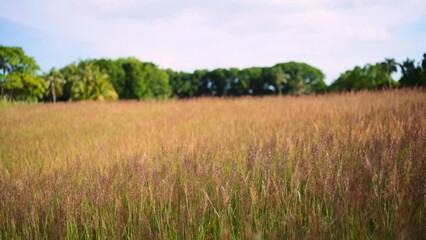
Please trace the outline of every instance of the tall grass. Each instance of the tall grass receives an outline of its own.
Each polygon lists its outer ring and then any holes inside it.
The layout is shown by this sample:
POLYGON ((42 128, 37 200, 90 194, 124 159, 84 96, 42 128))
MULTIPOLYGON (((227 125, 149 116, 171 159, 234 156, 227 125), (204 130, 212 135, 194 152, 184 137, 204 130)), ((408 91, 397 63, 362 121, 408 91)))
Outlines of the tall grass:
POLYGON ((89 102, 0 107, 0 239, 236 239, 247 238, 284 239, 314 238, 325 239, 421 239, 426 237, 425 201, 426 189, 426 93, 419 90, 395 90, 384 92, 366 92, 324 96, 221 99, 203 99, 163 102, 121 102, 111 103, 89 102))

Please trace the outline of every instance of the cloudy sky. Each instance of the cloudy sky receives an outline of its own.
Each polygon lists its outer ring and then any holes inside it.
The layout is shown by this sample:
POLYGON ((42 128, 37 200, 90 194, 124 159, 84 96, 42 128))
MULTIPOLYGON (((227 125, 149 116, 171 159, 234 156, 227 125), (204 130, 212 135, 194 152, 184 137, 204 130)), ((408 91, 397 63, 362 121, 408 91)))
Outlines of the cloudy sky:
POLYGON ((377 62, 390 57, 400 61, 407 58, 420 60, 426 49, 426 1, 422 0, 238 0, 215 0, 209 1, 195 0, 16 0, 10 1, 2 0, 0 4, 0 44, 19 46, 23 47, 27 54, 36 58, 43 71, 53 67, 62 67, 67 64, 80 59, 108 57, 113 58, 133 56, 145 61, 151 61, 163 68, 186 71, 224 67, 272 66, 279 62, 294 61, 305 62, 319 68, 324 72, 329 83, 339 76, 339 74, 358 65, 377 62))

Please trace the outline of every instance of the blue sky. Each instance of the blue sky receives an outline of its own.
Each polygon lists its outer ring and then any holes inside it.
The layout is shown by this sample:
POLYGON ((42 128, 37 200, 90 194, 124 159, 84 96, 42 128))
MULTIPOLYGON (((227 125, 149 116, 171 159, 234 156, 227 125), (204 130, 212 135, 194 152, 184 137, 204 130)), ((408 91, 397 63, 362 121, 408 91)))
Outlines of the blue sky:
POLYGON ((106 57, 111 58, 134 56, 144 61, 151 61, 163 68, 171 68, 175 70, 192 71, 196 69, 212 69, 220 67, 230 67, 271 66, 279 62, 294 61, 305 62, 321 69, 325 73, 328 84, 341 73, 358 65, 377 62, 390 57, 399 61, 409 58, 419 60, 426 51, 426 1, 422 0, 268 0, 220 0, 212 1, 178 0, 170 1, 158 0, 15 0, 0 2, 0 44, 23 47, 28 55, 35 57, 42 69, 46 71, 52 67, 60 68, 74 61, 81 59, 106 57))

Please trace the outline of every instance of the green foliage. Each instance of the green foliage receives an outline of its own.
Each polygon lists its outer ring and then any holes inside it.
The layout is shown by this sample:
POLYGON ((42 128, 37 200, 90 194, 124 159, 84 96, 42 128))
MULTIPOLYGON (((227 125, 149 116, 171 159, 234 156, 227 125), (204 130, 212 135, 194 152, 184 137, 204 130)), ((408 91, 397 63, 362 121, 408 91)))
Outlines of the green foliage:
POLYGON ((241 93, 244 88, 244 86, 242 86, 242 83, 239 77, 239 69, 235 68, 230 68, 228 72, 228 78, 225 95, 239 96, 243 94, 241 93))
POLYGON ((253 67, 240 70, 236 68, 224 69, 217 69, 210 71, 203 70, 192 73, 176 72, 168 70, 174 95, 180 97, 203 96, 203 95, 218 96, 264 95, 275 94, 283 94, 290 93, 296 95, 315 93, 320 93, 326 91, 327 87, 324 81, 324 76, 321 71, 307 64, 301 63, 291 62, 279 64, 273 67, 253 67))
POLYGON ((252 67, 250 68, 244 69, 240 71, 240 75, 241 89, 243 93, 248 94, 252 94, 256 95, 261 94, 262 84, 262 68, 256 67, 252 67))
POLYGON ((66 77, 66 83, 64 86, 64 93, 61 100, 76 100, 89 99, 114 100, 118 98, 123 99, 163 99, 169 97, 171 93, 171 88, 169 82, 169 76, 166 71, 160 69, 155 65, 151 63, 144 63, 135 58, 122 58, 117 60, 103 59, 98 59, 81 61, 77 64, 71 64, 59 70, 66 77))
POLYGON ((65 89, 66 93, 65 95, 71 100, 115 100, 119 98, 113 86, 108 80, 108 75, 101 71, 100 68, 91 62, 80 62, 78 65, 72 64, 63 69, 62 70, 67 82, 65 89))
POLYGON ((362 90, 367 90, 397 87, 397 82, 392 79, 391 74, 396 71, 396 63, 392 60, 387 59, 385 62, 378 63, 373 65, 368 64, 363 67, 356 66, 353 70, 349 70, 342 74, 340 76, 330 87, 331 90, 339 91, 362 90))
POLYGON ((39 67, 33 58, 26 56, 22 48, 16 47, 12 47, 0 46, 0 80, 1 94, 3 99, 27 101, 37 101, 43 98, 46 87, 46 85, 42 78, 35 75, 39 67))
POLYGON ((223 96, 227 94, 226 90, 227 84, 229 80, 228 75, 228 70, 224 69, 216 69, 214 70, 206 73, 206 74, 202 80, 201 85, 201 89, 203 89, 203 94, 208 95, 219 96, 223 96))
POLYGON ((45 79, 47 85, 46 92, 46 96, 54 102, 56 102, 56 98, 57 96, 61 96, 63 93, 63 86, 66 82, 64 76, 58 71, 54 68, 52 68, 49 73, 44 75, 44 81, 45 79))
POLYGON ((135 58, 123 58, 116 60, 106 60, 108 59, 90 60, 109 75, 111 84, 113 85, 121 99, 149 99, 158 98, 163 99, 169 97, 171 93, 171 88, 169 82, 169 76, 166 71, 159 69, 155 64, 142 62, 135 58))
MULTIPOLYGON (((6 91, 12 97, 21 94, 25 94, 27 99, 41 99, 45 95, 47 100, 88 100, 102 99, 107 100, 115 100, 117 96, 121 99, 163 99, 172 96, 183 98, 202 96, 237 96, 248 95, 291 94, 298 95, 312 93, 319 93, 325 91, 326 86, 323 80, 324 76, 321 71, 307 64, 292 62, 279 64, 273 67, 253 67, 240 70, 236 68, 208 70, 197 70, 192 73, 178 72, 160 69, 154 64, 147 62, 142 62, 135 58, 121 58, 116 60, 104 59, 97 59, 82 61, 78 63, 73 63, 57 71, 53 69, 43 76, 46 83, 40 78, 35 77, 35 72, 38 68, 33 59, 22 57, 2 57, 0 62, 3 75, 9 75, 6 82, 2 77, 2 92, 6 91)), ((7 56, 19 56, 23 54, 22 49, 17 49, 4 48, 7 56)))
POLYGON ((169 70, 168 68, 167 73, 169 75, 171 90, 172 88, 172 94, 180 98, 187 98, 196 96, 198 88, 198 84, 197 79, 192 74, 183 72, 173 72, 170 68, 169 70))
POLYGON ((402 76, 399 82, 401 86, 406 87, 426 87, 426 54, 424 54, 422 63, 416 65, 414 60, 407 59, 401 64, 399 64, 400 68, 401 68, 402 76))
POLYGON ((282 91, 284 83, 285 84, 287 84, 288 80, 291 77, 287 74, 283 73, 282 69, 279 67, 275 67, 277 68, 273 68, 273 70, 274 82, 277 87, 278 93, 280 95, 282 95, 282 91))
POLYGON ((321 93, 326 91, 327 87, 324 81, 324 74, 320 70, 309 65, 304 63, 292 62, 278 64, 275 66, 281 68, 283 72, 287 75, 287 84, 285 84, 283 88, 285 92, 295 95, 299 95, 313 93, 321 93))
POLYGON ((89 60, 89 62, 91 62, 96 65, 103 71, 108 74, 109 78, 109 81, 113 86, 119 96, 119 98, 126 98, 122 95, 125 91, 125 86, 124 81, 122 81, 125 77, 125 72, 121 65, 122 64, 118 64, 118 61, 107 59, 96 59, 94 60, 89 60))
POLYGON ((143 62, 133 57, 114 60, 108 59, 98 59, 86 60, 70 64, 59 70, 52 69, 41 77, 36 75, 39 67, 33 58, 26 56, 22 48, 0 46, 0 85, 2 100, 13 100, 37 101, 43 98, 47 101, 90 100, 141 99, 165 99, 170 97, 187 98, 202 96, 235 96, 254 95, 254 96, 291 94, 296 96, 315 93, 323 93, 329 91, 350 91, 400 87, 426 87, 426 54, 423 55, 423 61, 419 63, 409 59, 399 64, 393 59, 386 59, 382 62, 374 64, 368 64, 362 67, 358 66, 341 74, 337 80, 329 87, 324 81, 325 76, 322 71, 305 63, 295 62, 279 63, 272 67, 253 67, 242 69, 232 68, 226 69, 222 68, 211 70, 197 70, 192 73, 184 72, 176 72, 170 69, 164 70, 149 62, 143 62), (399 65, 402 76, 398 83, 392 79, 392 74, 398 70, 399 65))

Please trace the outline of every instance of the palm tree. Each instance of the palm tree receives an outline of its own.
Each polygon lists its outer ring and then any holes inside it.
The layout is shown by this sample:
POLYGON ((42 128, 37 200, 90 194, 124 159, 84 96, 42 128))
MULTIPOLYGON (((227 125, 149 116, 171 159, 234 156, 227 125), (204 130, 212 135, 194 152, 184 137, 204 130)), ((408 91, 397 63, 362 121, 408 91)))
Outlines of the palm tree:
POLYGON ((287 79, 289 79, 289 75, 284 73, 280 67, 279 66, 276 70, 275 68, 274 81, 275 79, 275 84, 277 87, 279 96, 280 95, 282 95, 282 92, 283 84, 285 84, 287 83, 287 79))
POLYGON ((397 64, 395 60, 393 59, 386 58, 384 62, 381 63, 382 68, 385 70, 388 75, 389 83, 389 88, 391 88, 392 84, 392 76, 391 78, 392 73, 397 72, 397 64))
POLYGON ((90 84, 91 90, 90 96, 91 95, 90 99, 99 100, 115 100, 119 97, 118 96, 115 90, 111 84, 107 79, 108 79, 108 75, 96 69, 96 70, 92 72, 90 84))
POLYGON ((71 88, 72 94, 71 99, 76 100, 117 100, 118 96, 115 90, 112 85, 108 80, 108 75, 104 73, 95 65, 91 63, 81 63, 76 70, 72 79, 73 83, 71 88))
POLYGON ((56 97, 58 94, 58 96, 62 95, 63 91, 63 86, 65 82, 64 76, 58 71, 54 68, 52 68, 49 73, 44 78, 47 83, 47 89, 46 93, 47 95, 51 95, 54 103, 56 103, 56 97))

